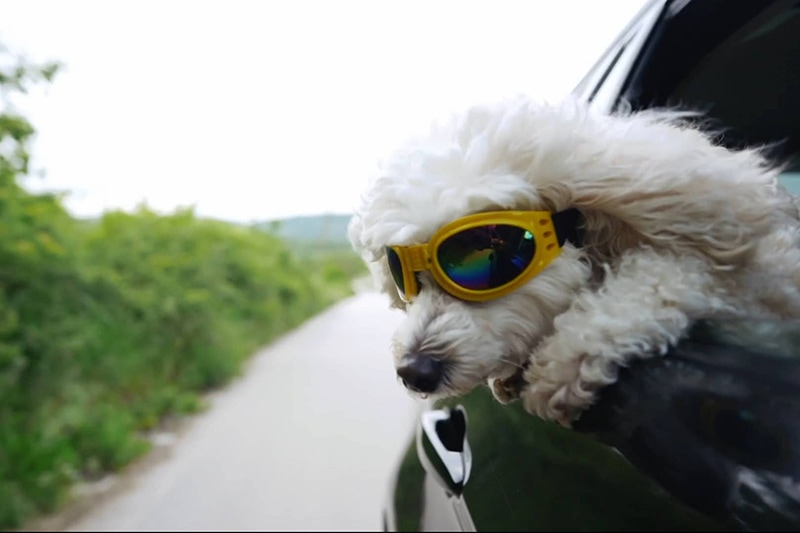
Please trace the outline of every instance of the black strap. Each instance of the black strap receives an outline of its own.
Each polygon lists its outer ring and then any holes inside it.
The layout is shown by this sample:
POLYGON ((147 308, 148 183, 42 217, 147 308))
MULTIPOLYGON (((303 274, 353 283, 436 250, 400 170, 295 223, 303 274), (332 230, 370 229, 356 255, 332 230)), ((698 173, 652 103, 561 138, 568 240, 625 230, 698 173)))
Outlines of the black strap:
POLYGON ((574 208, 570 208, 556 213, 551 216, 554 224, 557 237, 560 246, 563 246, 566 241, 568 241, 577 247, 583 246, 584 234, 583 228, 579 228, 579 225, 582 220, 581 212, 574 208))

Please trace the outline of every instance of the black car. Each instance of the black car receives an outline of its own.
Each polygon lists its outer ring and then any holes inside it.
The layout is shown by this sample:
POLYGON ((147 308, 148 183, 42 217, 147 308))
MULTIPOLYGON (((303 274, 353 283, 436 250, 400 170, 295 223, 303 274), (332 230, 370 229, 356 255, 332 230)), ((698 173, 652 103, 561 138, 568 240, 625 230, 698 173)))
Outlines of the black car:
MULTIPOLYGON (((800 530, 800 324, 741 320, 737 322, 702 321, 666 357, 639 361, 621 372, 619 381, 605 390, 572 430, 527 415, 517 403, 504 406, 494 400, 488 388, 480 388, 463 397, 428 404, 398 465, 384 512, 385 531, 485 530, 553 531, 734 530, 800 530)), ((800 167, 793 158, 800 150, 800 2, 793 0, 658 0, 647 3, 574 90, 574 95, 602 111, 672 106, 704 111, 706 125, 718 128, 720 142, 730 147, 763 146, 789 166, 780 179, 791 192, 800 192, 800 167)))

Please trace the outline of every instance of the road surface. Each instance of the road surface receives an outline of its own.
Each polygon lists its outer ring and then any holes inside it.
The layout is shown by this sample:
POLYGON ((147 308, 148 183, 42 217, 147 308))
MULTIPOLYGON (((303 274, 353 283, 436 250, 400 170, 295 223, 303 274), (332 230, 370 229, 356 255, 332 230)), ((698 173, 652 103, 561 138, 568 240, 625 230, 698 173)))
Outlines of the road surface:
POLYGON ((114 493, 67 527, 67 531, 260 530, 379 530, 390 475, 402 448, 406 445, 419 407, 396 381, 388 348, 389 335, 403 317, 398 311, 389 311, 386 298, 368 291, 340 303, 254 356, 245 377, 211 399, 211 408, 192 422, 169 448, 166 457, 122 475, 114 493))

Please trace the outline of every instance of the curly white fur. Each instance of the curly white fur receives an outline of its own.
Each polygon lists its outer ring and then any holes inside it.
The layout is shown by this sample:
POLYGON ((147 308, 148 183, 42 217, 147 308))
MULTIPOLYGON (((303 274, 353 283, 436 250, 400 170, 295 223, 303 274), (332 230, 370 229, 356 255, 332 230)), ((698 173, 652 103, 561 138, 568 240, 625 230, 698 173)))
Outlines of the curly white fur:
POLYGON ((610 116, 594 113, 574 101, 549 106, 520 97, 473 108, 403 146, 388 158, 371 182, 351 222, 349 233, 353 246, 368 263, 380 288, 391 297, 391 305, 407 311, 407 320, 394 336, 393 351, 397 365, 407 353, 423 350, 448 363, 446 379, 435 395, 461 394, 488 380, 501 402, 517 397, 508 384, 524 366, 524 385, 519 394, 528 412, 569 426, 593 400, 597 389, 615 381, 618 368, 632 359, 664 354, 697 318, 741 315, 785 318, 800 316, 800 218, 794 199, 776 182, 780 171, 757 150, 733 151, 717 145, 710 135, 690 125, 686 114, 660 110, 610 116), (492 210, 561 210, 573 207, 584 215, 585 245, 578 249, 567 242, 561 255, 527 285, 504 297, 483 303, 463 302, 443 292, 425 272, 419 297, 407 307, 397 296, 384 255, 384 246, 425 243, 440 226, 465 215, 492 210))

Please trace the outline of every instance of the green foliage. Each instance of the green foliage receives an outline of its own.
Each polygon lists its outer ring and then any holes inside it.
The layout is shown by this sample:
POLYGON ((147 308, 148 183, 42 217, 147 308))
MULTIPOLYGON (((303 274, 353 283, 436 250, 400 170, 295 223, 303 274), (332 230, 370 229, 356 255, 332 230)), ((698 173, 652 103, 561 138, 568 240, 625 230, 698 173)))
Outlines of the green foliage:
MULTIPOLYGON (((200 393, 224 384, 240 371, 242 361, 257 348, 349 293, 349 274, 356 270, 351 252, 300 256, 275 234, 213 220, 201 220, 189 209, 163 217, 142 206, 136 213, 111 212, 91 223, 72 219, 56 195, 28 193, 19 183, 28 171, 29 145, 35 128, 5 105, 0 111, 0 528, 16 527, 34 514, 55 509, 66 497, 69 486, 77 480, 94 478, 122 466, 149 449, 143 433, 168 415, 191 412, 201 407, 200 393)), ((24 91, 32 81, 52 79, 57 65, 34 66, 19 61, 0 72, 0 91, 24 91)))

